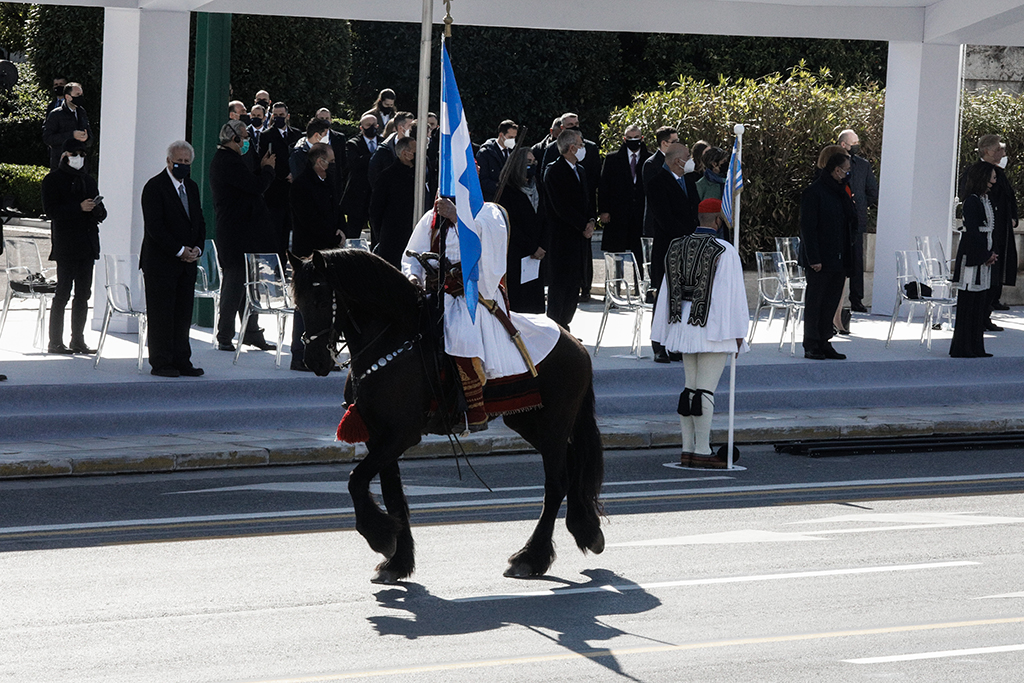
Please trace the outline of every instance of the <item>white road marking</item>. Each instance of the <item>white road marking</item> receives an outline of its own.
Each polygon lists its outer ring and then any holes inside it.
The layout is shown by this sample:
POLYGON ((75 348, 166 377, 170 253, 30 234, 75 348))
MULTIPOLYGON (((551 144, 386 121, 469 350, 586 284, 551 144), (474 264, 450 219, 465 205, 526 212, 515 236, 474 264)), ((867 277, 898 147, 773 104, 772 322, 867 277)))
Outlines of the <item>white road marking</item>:
POLYGON ((1009 598, 1024 598, 1024 592, 1018 592, 1016 593, 1009 593, 996 595, 984 596, 980 596, 973 599, 986 599, 1009 598))
POLYGON ((511 594, 499 594, 458 598, 450 601, 455 603, 493 601, 535 597, 549 597, 613 591, 620 592, 687 586, 710 585, 812 578, 832 576, 866 574, 964 567, 980 565, 977 561, 952 561, 936 563, 866 567, 760 575, 696 579, 640 584, 622 584, 568 588, 558 588, 511 594))
POLYGON ((786 533, 749 529, 742 530, 657 539, 607 544, 606 547, 664 546, 673 545, 717 544, 810 541, 829 540, 806 534, 794 533, 786 533))
POLYGON ((847 663, 862 664, 873 664, 943 658, 1020 651, 1024 650, 1024 644, 1016 644, 1014 645, 998 646, 920 653, 855 659, 841 660, 847 663))

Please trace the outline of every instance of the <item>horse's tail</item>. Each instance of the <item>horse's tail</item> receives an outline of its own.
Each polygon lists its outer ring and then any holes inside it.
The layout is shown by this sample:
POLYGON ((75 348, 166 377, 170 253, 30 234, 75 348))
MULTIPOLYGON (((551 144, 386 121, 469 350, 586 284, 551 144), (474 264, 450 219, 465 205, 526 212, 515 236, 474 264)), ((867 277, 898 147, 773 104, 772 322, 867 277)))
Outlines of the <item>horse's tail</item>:
POLYGON ((599 498, 604 476, 603 447, 601 436, 596 420, 596 402, 593 383, 591 379, 576 417, 567 450, 567 463, 569 478, 568 502, 566 523, 581 550, 599 552, 604 548, 603 536, 600 531, 600 517, 602 510, 599 498))

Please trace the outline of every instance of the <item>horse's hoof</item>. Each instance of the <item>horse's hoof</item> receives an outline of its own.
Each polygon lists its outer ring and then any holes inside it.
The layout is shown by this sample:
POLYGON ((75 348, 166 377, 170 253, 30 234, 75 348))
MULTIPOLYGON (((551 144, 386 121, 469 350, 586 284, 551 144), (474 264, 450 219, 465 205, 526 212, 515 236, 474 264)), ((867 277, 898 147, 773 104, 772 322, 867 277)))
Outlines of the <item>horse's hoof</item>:
POLYGON ((396 571, 384 569, 378 569, 371 579, 371 583, 377 584, 390 585, 398 584, 401 578, 396 571))
POLYGON ((508 578, 528 578, 535 575, 532 571, 529 565, 522 563, 512 563, 502 575, 508 578))
POLYGON ((603 532, 599 528, 597 531, 596 537, 588 547, 589 550, 595 554, 601 554, 605 547, 605 541, 603 532))

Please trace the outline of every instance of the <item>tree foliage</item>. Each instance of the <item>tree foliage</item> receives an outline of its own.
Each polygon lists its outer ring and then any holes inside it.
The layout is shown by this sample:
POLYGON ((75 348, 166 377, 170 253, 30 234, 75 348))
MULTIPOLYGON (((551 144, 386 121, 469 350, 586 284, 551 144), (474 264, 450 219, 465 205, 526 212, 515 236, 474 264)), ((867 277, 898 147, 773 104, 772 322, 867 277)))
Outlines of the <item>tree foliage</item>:
POLYGON ((29 5, 20 3, 0 3, 0 47, 10 52, 24 52, 26 48, 25 32, 24 27, 28 17, 29 5))
POLYGON ((1006 172, 1017 193, 1018 201, 1024 201, 1024 164, 1019 161, 1024 158, 1024 96, 999 90, 965 93, 962 114, 959 165, 961 172, 978 160, 977 142, 980 136, 993 133, 1001 135, 1006 143, 1009 160, 1006 172))
POLYGON ((104 12, 103 8, 57 6, 51 5, 31 5, 25 27, 27 55, 35 70, 39 85, 48 93, 55 77, 62 76, 70 82, 82 83, 86 109, 89 113, 91 122, 99 122, 101 95, 104 12))
POLYGON ((798 65, 786 77, 776 74, 758 79, 721 80, 714 84, 687 77, 670 89, 636 96, 632 105, 613 111, 601 137, 606 152, 619 146, 626 125, 641 125, 647 145, 654 146, 654 131, 665 124, 677 128, 682 141, 689 144, 701 139, 728 150, 732 147, 735 123, 745 124, 743 155, 745 186, 742 196, 742 257, 749 262, 755 251, 774 250, 774 237, 799 233, 799 202, 802 191, 809 185, 819 152, 824 146, 835 143, 838 132, 851 127, 860 135, 863 155, 878 169, 882 136, 884 92, 877 84, 848 85, 834 78, 826 69, 815 72, 798 65))

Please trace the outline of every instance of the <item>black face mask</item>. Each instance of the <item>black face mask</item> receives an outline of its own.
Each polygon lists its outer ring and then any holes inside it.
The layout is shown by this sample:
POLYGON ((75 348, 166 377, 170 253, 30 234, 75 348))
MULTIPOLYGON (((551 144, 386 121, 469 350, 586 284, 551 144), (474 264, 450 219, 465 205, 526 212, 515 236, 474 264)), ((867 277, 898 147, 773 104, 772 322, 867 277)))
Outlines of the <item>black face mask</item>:
POLYGON ((275 128, 282 129, 286 128, 286 118, 283 116, 275 116, 273 120, 273 124, 275 128))
POLYGON ((264 119, 260 117, 251 117, 251 124, 254 128, 259 129, 263 127, 264 119))
POLYGON ((54 94, 58 97, 62 97, 64 94, 64 90, 65 86, 54 86, 54 94))
POLYGON ((636 152, 640 150, 642 145, 642 139, 626 139, 625 143, 627 147, 630 151, 636 152))
POLYGON ((265 108, 269 108, 271 104, 272 103, 268 100, 264 99, 259 99, 256 103, 264 107, 265 108))
POLYGON ((84 96, 74 96, 71 100, 72 104, 76 106, 84 106, 84 96))
POLYGON ((172 175, 178 180, 182 181, 190 175, 190 164, 185 164, 173 163, 171 171, 172 175))
POLYGON ((363 134, 367 139, 372 139, 377 137, 377 126, 372 127, 363 129, 363 134))
POLYGON ((849 151, 850 155, 857 155, 860 153, 861 149, 860 144, 855 144, 857 145, 852 145, 849 151))
POLYGON ((381 106, 380 111, 384 114, 390 115, 394 111, 393 107, 388 107, 381 106))
POLYGON ((249 114, 241 114, 240 119, 243 123, 247 124, 251 123, 251 118, 249 114))
POLYGON ((526 168, 526 176, 527 180, 533 179, 536 175, 536 165, 528 165, 526 168))

